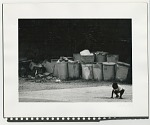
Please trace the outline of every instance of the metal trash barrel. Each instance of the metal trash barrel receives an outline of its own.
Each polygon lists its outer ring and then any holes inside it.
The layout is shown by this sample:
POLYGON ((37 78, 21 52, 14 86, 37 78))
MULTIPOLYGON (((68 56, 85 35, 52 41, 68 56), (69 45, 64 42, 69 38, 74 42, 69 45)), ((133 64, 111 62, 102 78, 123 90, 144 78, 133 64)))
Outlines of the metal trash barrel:
POLYGON ((73 56, 74 61, 78 61, 76 60, 81 61, 81 57, 80 53, 74 53, 73 56))
POLYGON ((103 75, 102 71, 103 71, 102 67, 102 63, 95 63, 97 64, 93 64, 93 74, 94 80, 102 81, 101 80, 103 79, 103 75))
POLYGON ((90 63, 94 63, 94 54, 90 55, 85 55, 81 56, 81 62, 84 63, 88 63, 86 64, 90 63))
POLYGON ((116 55, 111 54, 107 55, 107 62, 113 62, 117 63, 119 59, 119 55, 116 55))
POLYGON ((115 79, 115 66, 116 64, 112 62, 103 62, 103 77, 104 81, 110 81, 115 79))
POLYGON ((93 65, 91 64, 81 64, 82 68, 82 78, 86 80, 92 80, 93 78, 93 65))
POLYGON ((54 65, 53 76, 58 77, 58 64, 56 62, 54 65))
POLYGON ((68 63, 66 62, 59 62, 56 64, 58 73, 58 78, 60 78, 62 80, 66 80, 68 77, 68 63))
POLYGON ((98 52, 94 55, 96 55, 96 62, 106 62, 107 60, 107 56, 108 52, 98 52))
POLYGON ((53 68, 53 76, 58 77, 58 72, 57 67, 58 69, 57 63, 58 59, 51 59, 51 64, 53 68))
POLYGON ((68 74, 70 79, 78 79, 80 76, 80 63, 75 61, 71 62, 68 62, 68 74))
POLYGON ((121 81, 121 82, 126 81, 128 76, 130 66, 131 65, 123 62, 118 62, 116 66, 116 80, 121 81))

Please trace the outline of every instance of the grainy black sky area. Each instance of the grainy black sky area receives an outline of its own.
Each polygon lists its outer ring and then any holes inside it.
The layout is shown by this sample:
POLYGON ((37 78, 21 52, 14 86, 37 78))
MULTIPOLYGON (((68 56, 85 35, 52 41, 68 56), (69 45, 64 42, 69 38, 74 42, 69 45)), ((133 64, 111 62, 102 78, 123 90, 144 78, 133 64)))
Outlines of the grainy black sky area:
POLYGON ((131 63, 132 57, 132 20, 130 19, 19 19, 18 21, 19 53, 19 58, 23 57, 27 57, 29 59, 36 59, 34 58, 41 60, 47 59, 58 58, 61 56, 72 56, 73 53, 78 53, 84 49, 88 49, 92 52, 99 51, 104 51, 108 52, 112 54, 118 54, 119 56, 119 60, 124 62, 131 63))

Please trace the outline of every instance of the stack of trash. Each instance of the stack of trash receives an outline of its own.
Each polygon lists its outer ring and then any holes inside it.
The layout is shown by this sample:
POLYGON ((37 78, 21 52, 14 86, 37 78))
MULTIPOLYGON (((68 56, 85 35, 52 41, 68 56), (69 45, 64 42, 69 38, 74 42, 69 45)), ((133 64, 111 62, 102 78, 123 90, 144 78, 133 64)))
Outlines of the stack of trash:
POLYGON ((51 67, 51 63, 47 62, 49 61, 44 61, 41 63, 36 63, 31 60, 27 60, 29 61, 22 61, 24 62, 20 61, 19 64, 19 76, 23 78, 27 78, 25 79, 37 82, 45 82, 52 81, 58 83, 62 81, 58 78, 54 76, 53 75, 52 69, 50 69, 51 67))
POLYGON ((31 72, 30 71, 30 75, 28 75, 28 78, 34 80, 36 82, 47 82, 45 81, 51 79, 50 73, 46 72, 46 70, 44 66, 40 63, 36 63, 32 61, 31 62, 29 65, 29 68, 31 72))

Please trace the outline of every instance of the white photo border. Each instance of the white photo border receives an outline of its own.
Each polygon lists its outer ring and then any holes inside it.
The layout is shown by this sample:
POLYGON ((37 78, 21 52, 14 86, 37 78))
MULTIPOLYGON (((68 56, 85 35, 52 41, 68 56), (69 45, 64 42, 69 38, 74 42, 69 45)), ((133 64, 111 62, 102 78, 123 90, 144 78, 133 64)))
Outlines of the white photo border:
POLYGON ((148 80, 147 47, 147 26, 147 3, 39 3, 33 4, 3 4, 3 31, 4 37, 3 41, 4 45, 4 117, 95 117, 99 116, 106 117, 131 117, 148 116, 149 104, 148 96, 149 88, 148 80), (85 103, 43 103, 20 103, 18 100, 18 19, 22 19, 20 18, 35 19, 39 18, 43 19, 48 18, 48 19, 52 18, 89 18, 108 19, 112 18, 119 19, 132 19, 132 80, 132 84, 133 102, 127 102, 117 103, 113 102, 85 103))

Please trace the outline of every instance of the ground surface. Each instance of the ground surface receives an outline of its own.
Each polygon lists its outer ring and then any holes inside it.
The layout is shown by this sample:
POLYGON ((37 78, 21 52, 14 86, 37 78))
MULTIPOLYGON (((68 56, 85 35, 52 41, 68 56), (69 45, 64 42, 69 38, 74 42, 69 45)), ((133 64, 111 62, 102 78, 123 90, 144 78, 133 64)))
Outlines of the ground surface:
POLYGON ((40 83, 36 83, 33 81, 29 81, 22 79, 20 79, 19 82, 19 101, 22 102, 131 102, 132 100, 132 85, 127 84, 123 83, 119 83, 125 90, 125 92, 123 96, 123 99, 114 98, 110 98, 112 89, 111 86, 112 83, 110 82, 105 82, 89 81, 77 80, 63 81, 59 83, 52 82, 52 81, 40 83))

